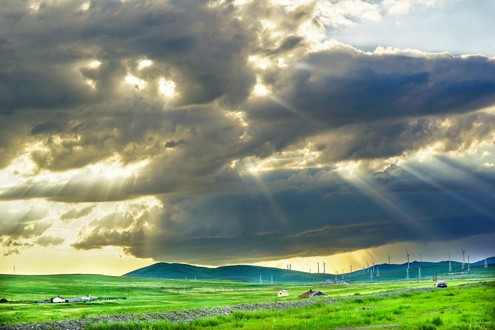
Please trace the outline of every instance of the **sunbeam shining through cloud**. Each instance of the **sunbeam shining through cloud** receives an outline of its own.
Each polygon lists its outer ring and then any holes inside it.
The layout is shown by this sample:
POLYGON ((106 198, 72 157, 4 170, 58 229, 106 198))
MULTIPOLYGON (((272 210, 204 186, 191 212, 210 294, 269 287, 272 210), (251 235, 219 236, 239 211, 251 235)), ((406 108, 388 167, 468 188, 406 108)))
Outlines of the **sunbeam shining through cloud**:
POLYGON ((95 272, 118 275, 156 261, 179 262, 204 265, 259 264, 307 271, 315 261, 328 262, 329 271, 342 272, 391 259, 403 263, 405 249, 430 261, 447 260, 449 253, 463 246, 475 261, 494 254, 495 226, 495 29, 490 13, 495 11, 494 1, 443 0, 413 1, 317 0, 169 1, 165 0, 107 1, 5 0, 0 7, 0 248, 3 255, 0 272, 8 273, 15 264, 19 273, 36 274, 55 272, 95 272))

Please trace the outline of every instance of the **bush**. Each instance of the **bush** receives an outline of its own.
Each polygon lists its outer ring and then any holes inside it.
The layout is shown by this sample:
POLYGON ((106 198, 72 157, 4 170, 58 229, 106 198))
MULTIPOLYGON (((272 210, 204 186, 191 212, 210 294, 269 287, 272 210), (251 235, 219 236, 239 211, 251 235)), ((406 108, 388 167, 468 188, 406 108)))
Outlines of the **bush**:
POLYGON ((437 326, 443 325, 443 322, 441 318, 437 316, 438 317, 433 318, 432 323, 433 324, 437 326))

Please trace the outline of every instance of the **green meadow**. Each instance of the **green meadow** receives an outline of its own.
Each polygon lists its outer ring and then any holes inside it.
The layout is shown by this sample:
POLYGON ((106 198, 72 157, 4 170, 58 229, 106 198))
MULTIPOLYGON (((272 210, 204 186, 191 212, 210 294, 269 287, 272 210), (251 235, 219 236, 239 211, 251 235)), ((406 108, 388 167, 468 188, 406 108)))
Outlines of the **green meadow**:
POLYGON ((365 283, 332 286, 310 285, 258 284, 243 282, 220 281, 147 279, 90 275, 52 275, 40 276, 0 275, 0 299, 5 298, 9 302, 0 304, 0 326, 19 323, 76 319, 112 314, 134 314, 170 311, 207 307, 300 300, 298 295, 310 289, 323 291, 329 296, 316 299, 323 301, 312 306, 286 310, 268 310, 249 312, 237 311, 230 315, 197 320, 186 324, 173 324, 168 322, 111 324, 99 323, 89 327, 94 328, 120 328, 124 329, 155 328, 202 328, 211 326, 227 329, 238 327, 250 329, 286 328, 290 325, 299 328, 340 328, 376 325, 409 326, 424 329, 444 328, 465 329, 495 329, 495 281, 484 279, 450 279, 448 288, 428 291, 405 291, 415 288, 433 288, 432 280, 365 283), (55 304, 37 304, 32 302, 48 299, 58 295, 68 298, 88 295, 110 299, 79 303, 55 304), (277 298, 277 292, 282 289, 289 290, 289 297, 277 298), (331 298, 343 298, 337 302, 330 304, 322 302, 331 298), (384 296, 379 294, 398 293, 390 296, 384 296), (483 281, 484 285, 475 285, 483 281))

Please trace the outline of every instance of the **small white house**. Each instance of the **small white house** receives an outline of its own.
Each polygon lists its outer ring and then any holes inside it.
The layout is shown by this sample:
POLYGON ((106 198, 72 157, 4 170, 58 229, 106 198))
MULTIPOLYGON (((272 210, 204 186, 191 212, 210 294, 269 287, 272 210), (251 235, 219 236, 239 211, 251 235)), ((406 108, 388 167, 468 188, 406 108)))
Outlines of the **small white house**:
POLYGON ((51 299, 52 304, 53 303, 62 303, 67 302, 67 299, 64 298, 60 296, 58 296, 51 299))
POLYGON ((278 293, 278 297, 285 297, 289 296, 289 292, 286 290, 280 290, 278 293))

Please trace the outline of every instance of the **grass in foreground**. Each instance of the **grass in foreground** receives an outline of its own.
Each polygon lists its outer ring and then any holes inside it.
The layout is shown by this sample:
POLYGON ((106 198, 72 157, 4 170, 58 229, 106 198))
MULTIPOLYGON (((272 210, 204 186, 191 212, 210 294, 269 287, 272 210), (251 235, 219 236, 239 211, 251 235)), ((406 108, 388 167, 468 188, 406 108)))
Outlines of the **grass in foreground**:
MULTIPOLYGON (((20 323, 86 318, 100 315, 157 312, 186 309, 252 303, 275 302, 280 300, 276 296, 279 289, 288 289, 291 295, 283 300, 298 300, 297 295, 311 289, 318 289, 328 293, 330 297, 339 297, 352 296, 357 293, 363 295, 400 290, 416 287, 432 286, 432 281, 388 282, 319 287, 315 285, 262 285, 250 283, 221 281, 171 280, 115 277, 96 275, 63 275, 29 276, 0 275, 0 298, 7 298, 10 303, 0 304, 0 325, 20 323), (69 298, 88 294, 96 297, 127 298, 118 300, 63 304, 33 304, 33 301, 42 300, 59 295, 69 298)), ((461 285, 465 280, 448 282, 452 285, 461 285)))
MULTIPOLYGON (((13 276, 9 275, 0 275, 0 298, 6 297, 10 303, 0 304, 0 325, 5 325, 30 322, 39 322, 87 318, 100 315, 121 314, 136 314, 239 304, 274 302, 281 301, 275 294, 281 289, 288 289, 291 295, 283 301, 299 300, 297 295, 311 288, 325 291, 331 297, 355 297, 359 308, 359 298, 364 299, 361 307, 372 306, 365 296, 381 293, 420 287, 433 287, 432 281, 384 282, 320 287, 316 285, 262 285, 250 283, 219 281, 146 279, 88 275, 13 276), (122 297, 127 299, 82 303, 60 304, 35 304, 31 302, 56 296, 58 294, 67 297, 83 296, 88 294, 98 297, 122 297)), ((342 310, 333 310, 331 306, 321 306, 309 312, 305 308, 301 310, 260 313, 246 316, 242 313, 236 316, 195 321, 185 327, 203 327, 209 324, 228 328, 240 325, 244 327, 257 327, 258 323, 252 326, 251 318, 265 322, 264 327, 286 327, 288 323, 308 327, 314 322, 324 324, 329 322, 326 318, 348 318, 359 320, 358 316, 373 315, 379 311, 375 307, 348 315, 343 312, 347 310, 345 303, 338 303, 342 310), (308 312, 312 317, 306 317, 308 312)), ((460 313, 466 318, 467 322, 471 320, 466 314, 468 310, 461 301, 455 306, 442 311, 447 314, 460 313)), ((449 289, 454 291, 465 283, 472 283, 480 280, 449 280, 449 289)), ((477 293, 470 297, 475 306, 484 302, 482 291, 477 298, 477 293)), ((394 299, 396 307, 407 308, 407 299, 400 301, 394 299)), ((388 323, 400 322, 401 315, 393 309, 392 316, 397 314, 388 323)), ((458 297, 456 292, 454 298, 444 297, 441 302, 455 301, 458 297)), ((154 328, 155 324, 139 324, 138 328, 144 326, 154 328)), ((433 304, 433 310, 427 312, 434 316, 436 308, 433 304)), ((487 308, 481 305, 480 310, 487 314, 487 308)), ((493 285, 489 291, 494 302, 493 285)), ((444 327, 447 320, 440 315, 444 327)), ((432 305, 430 301, 426 300, 424 305, 432 305)), ((466 299, 466 307, 472 303, 466 299)), ((164 323, 157 328, 169 326, 164 323)), ((380 309, 387 311, 384 304, 380 309)), ((170 325, 177 328, 183 325, 170 325)), ((439 291, 445 293, 451 291, 439 291)))
POLYGON ((491 282, 491 286, 467 287, 459 287, 435 290, 430 292, 413 292, 391 297, 358 297, 337 303, 332 304, 318 303, 309 307, 285 310, 248 312, 235 312, 229 316, 221 316, 193 321, 188 323, 171 323, 162 321, 153 323, 147 322, 119 323, 99 323, 88 326, 89 330, 102 329, 202 329, 206 328, 225 329, 239 328, 248 329, 285 329, 289 328, 300 329, 330 329, 356 327, 376 328, 389 326, 393 328, 414 329, 495 329, 495 309, 494 300, 495 282, 491 282))

